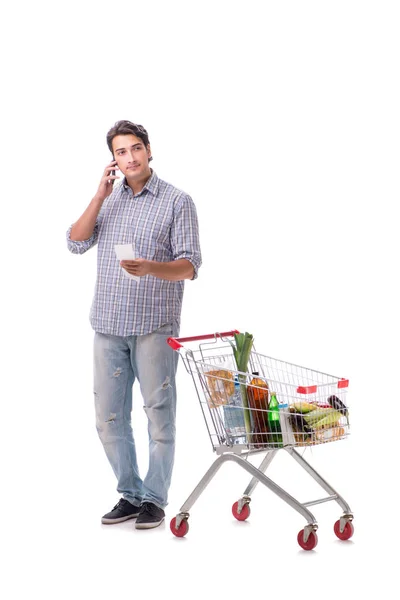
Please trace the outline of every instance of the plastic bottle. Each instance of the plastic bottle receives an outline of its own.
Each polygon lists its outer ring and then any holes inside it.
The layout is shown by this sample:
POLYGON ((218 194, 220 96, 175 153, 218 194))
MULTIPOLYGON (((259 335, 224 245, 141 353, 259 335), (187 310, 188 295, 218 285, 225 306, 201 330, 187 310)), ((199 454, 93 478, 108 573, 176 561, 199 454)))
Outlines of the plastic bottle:
POLYGON ((235 376, 234 385, 234 391, 229 400, 228 405, 223 406, 225 427, 231 442, 235 444, 246 444, 246 432, 244 418, 244 413, 240 388, 240 384, 237 376, 235 376))
POLYGON ((235 375, 234 384, 234 391, 231 397, 230 398, 229 403, 230 405, 242 407, 242 399, 240 390, 240 386, 239 382, 238 377, 239 376, 235 375))
POLYGON ((254 446, 259 447, 265 445, 268 441, 268 415, 267 411, 268 407, 268 401, 269 391, 267 382, 259 377, 259 372, 252 372, 253 377, 247 389, 247 394, 248 402, 251 414, 252 424, 252 431, 251 442, 254 446))
POLYGON ((268 424, 270 433, 269 438, 269 442, 276 447, 279 447, 283 445, 282 438, 282 432, 280 422, 279 406, 275 392, 271 392, 270 400, 269 405, 268 420, 268 424))

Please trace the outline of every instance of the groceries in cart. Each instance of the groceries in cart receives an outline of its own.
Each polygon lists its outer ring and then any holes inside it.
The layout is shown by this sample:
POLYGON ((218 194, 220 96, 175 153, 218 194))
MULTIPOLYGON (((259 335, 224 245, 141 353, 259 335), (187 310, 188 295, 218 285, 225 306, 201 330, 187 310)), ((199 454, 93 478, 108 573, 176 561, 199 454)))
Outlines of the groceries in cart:
POLYGON ((325 404, 304 401, 296 402, 290 407, 290 421, 294 434, 295 439, 298 444, 305 444, 329 441, 343 437, 346 433, 345 427, 347 423, 348 412, 347 408, 341 400, 335 395, 330 395, 325 404))
POLYGON ((211 364, 198 364, 198 368, 203 371, 200 375, 210 411, 211 419, 219 445, 244 445, 251 448, 285 447, 289 446, 318 444, 343 438, 348 433, 348 412, 345 402, 339 395, 344 397, 348 381, 335 378, 256 353, 253 346, 253 336, 247 332, 234 335, 234 341, 228 340, 233 352, 209 358, 211 364))

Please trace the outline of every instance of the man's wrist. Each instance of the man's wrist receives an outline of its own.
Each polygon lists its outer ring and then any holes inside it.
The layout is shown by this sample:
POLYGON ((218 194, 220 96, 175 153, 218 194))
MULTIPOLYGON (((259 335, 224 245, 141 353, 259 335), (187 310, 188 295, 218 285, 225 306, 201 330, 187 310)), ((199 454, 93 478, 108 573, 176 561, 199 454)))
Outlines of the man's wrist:
POLYGON ((157 277, 157 265, 160 264, 156 261, 152 260, 147 260, 148 266, 148 270, 149 268, 148 274, 152 276, 157 277))
POLYGON ((96 194, 92 199, 91 203, 97 206, 101 207, 105 199, 106 198, 101 197, 96 194))

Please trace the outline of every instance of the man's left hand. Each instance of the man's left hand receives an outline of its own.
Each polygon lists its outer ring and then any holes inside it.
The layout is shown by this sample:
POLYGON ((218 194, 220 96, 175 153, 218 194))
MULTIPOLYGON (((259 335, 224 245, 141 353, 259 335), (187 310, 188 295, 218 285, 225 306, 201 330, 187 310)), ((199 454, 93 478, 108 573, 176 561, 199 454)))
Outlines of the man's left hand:
POLYGON ((126 260, 120 261, 121 267, 125 269, 129 273, 136 276, 142 276, 150 274, 151 266, 151 261, 141 258, 133 260, 126 260))

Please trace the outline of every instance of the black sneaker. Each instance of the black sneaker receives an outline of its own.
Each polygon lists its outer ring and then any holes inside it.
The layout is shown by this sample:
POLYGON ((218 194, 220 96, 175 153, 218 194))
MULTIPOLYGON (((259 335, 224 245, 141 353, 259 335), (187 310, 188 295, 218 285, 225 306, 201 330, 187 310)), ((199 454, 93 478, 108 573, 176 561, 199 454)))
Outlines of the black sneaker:
POLYGON ((140 512, 135 524, 135 529, 144 529, 153 528, 159 526, 163 522, 165 515, 164 510, 160 508, 154 504, 150 502, 144 502, 140 508, 140 512))
POLYGON ((125 499, 123 497, 114 507, 111 511, 103 516, 101 520, 102 524, 110 524, 119 523, 138 516, 139 514, 140 508, 139 506, 135 506, 125 499))

